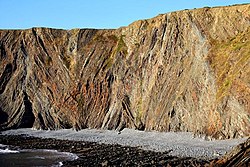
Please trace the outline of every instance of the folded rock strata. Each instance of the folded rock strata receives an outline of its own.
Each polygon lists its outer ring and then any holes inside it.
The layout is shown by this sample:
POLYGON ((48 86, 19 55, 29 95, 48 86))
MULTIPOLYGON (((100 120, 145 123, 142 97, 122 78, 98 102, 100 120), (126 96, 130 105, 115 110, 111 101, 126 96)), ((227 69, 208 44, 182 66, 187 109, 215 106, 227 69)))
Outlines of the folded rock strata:
POLYGON ((24 30, 0 30, 0 129, 21 128, 31 127, 45 129, 73 128, 78 129, 86 128, 121 129, 125 127, 143 130, 172 131, 190 131, 196 134, 203 134, 217 138, 235 138, 250 135, 250 4, 232 6, 178 11, 160 15, 152 19, 136 21, 128 26, 113 30, 79 29, 65 30, 45 28, 35 28, 24 30))
POLYGON ((210 164, 211 167, 230 167, 232 166, 237 167, 241 167, 245 166, 245 167, 249 166, 250 162, 250 138, 248 138, 245 142, 233 148, 232 151, 229 152, 222 157, 218 160, 212 161, 210 164))

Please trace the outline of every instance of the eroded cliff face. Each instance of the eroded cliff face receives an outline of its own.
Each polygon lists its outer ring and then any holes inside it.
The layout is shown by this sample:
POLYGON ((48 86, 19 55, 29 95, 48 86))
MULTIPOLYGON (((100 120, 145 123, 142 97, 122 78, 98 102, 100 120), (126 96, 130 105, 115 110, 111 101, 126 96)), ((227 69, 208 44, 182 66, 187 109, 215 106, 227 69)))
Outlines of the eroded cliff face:
POLYGON ((2 129, 28 127, 47 129, 70 128, 72 127, 76 129, 87 128, 121 129, 125 127, 146 130, 169 131, 191 131, 197 134, 204 134, 218 138, 230 138, 246 136, 250 134, 250 19, 250 5, 240 5, 228 7, 207 8, 192 10, 187 10, 160 15, 152 19, 137 21, 128 26, 113 30, 76 29, 70 30, 63 30, 44 28, 34 28, 26 30, 0 30, 0 123, 2 129))

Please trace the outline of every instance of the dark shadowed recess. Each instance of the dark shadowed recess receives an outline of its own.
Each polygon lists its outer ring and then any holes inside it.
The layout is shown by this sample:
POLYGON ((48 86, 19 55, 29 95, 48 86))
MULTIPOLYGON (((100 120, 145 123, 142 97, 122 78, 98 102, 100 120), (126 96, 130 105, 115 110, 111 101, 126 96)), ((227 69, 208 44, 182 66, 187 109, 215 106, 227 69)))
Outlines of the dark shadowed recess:
POLYGON ((2 111, 1 107, 0 110, 0 124, 6 123, 8 120, 8 114, 2 111))
POLYGON ((26 92, 24 92, 24 99, 23 99, 24 101, 25 111, 21 120, 21 122, 19 126, 17 127, 20 128, 32 128, 35 121, 35 117, 32 111, 32 104, 29 100, 26 92))

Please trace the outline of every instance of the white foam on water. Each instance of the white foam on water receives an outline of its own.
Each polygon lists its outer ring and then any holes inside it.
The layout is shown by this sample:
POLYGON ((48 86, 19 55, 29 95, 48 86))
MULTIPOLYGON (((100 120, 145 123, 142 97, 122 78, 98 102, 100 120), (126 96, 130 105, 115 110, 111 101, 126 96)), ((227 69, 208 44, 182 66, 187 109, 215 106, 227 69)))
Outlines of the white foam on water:
POLYGON ((79 157, 78 156, 72 153, 66 152, 61 152, 56 150, 42 149, 26 149, 10 150, 11 149, 7 147, 9 146, 1 145, 4 146, 2 149, 0 147, 0 166, 48 166, 59 167, 63 166, 63 161, 71 161, 75 160, 79 157), (20 154, 15 154, 18 153, 20 154))
MULTIPOLYGON (((56 150, 42 149, 23 149, 25 150, 20 150, 20 152, 33 152, 35 153, 40 152, 49 153, 53 153, 49 156, 51 157, 55 156, 56 157, 64 157, 71 161, 71 160, 75 160, 79 158, 76 154, 68 152, 60 152, 56 150), (52 154, 55 153, 54 155, 52 154)), ((40 156, 35 156, 31 158, 43 159, 46 159, 46 157, 40 156)))
POLYGON ((0 147, 6 147, 7 145, 0 144, 0 147))
POLYGON ((59 167, 63 166, 63 163, 61 162, 57 163, 59 164, 53 165, 51 166, 53 167, 59 167))
POLYGON ((10 150, 7 148, 5 149, 0 149, 0 154, 9 154, 12 153, 10 154, 17 153, 21 153, 19 151, 15 150, 10 150))
POLYGON ((45 158, 46 157, 38 156, 33 156, 35 157, 31 157, 35 159, 40 159, 44 160, 45 158))
POLYGON ((75 160, 79 158, 76 154, 71 153, 67 152, 60 152, 63 154, 69 157, 71 157, 71 160, 75 160))
POLYGON ((54 150, 42 149, 42 151, 47 152, 52 152, 53 153, 54 152, 58 154, 60 154, 67 157, 70 157, 70 159, 75 160, 79 158, 77 155, 69 152, 59 152, 58 150, 54 150))
POLYGON ((59 162, 59 165, 60 167, 64 165, 63 164, 62 162, 59 162))

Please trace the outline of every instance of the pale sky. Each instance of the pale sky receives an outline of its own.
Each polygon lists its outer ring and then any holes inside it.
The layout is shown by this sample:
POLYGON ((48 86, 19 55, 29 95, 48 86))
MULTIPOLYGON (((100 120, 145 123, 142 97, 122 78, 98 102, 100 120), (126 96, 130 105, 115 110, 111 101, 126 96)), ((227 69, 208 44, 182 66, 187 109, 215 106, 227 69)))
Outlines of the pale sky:
POLYGON ((216 6, 224 6, 236 4, 249 3, 249 0, 173 0, 0 0, 0 29, 24 29, 34 27, 45 27, 69 29, 76 28, 116 28, 127 25, 137 20, 151 18, 159 14, 166 13, 178 10, 198 8, 207 6, 211 7, 216 6))

